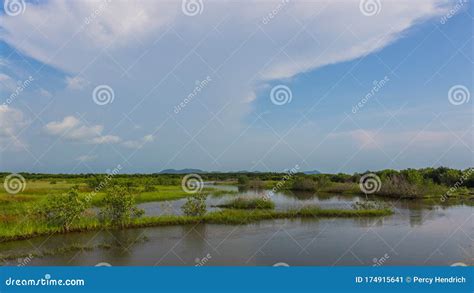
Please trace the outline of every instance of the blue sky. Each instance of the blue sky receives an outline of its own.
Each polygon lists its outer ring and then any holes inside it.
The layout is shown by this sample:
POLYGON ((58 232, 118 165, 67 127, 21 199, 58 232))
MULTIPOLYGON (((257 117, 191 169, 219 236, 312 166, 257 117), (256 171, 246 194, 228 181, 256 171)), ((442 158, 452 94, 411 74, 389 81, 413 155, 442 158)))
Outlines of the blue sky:
POLYGON ((61 2, 61 1, 20 2, 22 10, 14 16, 6 4, 0 17, 0 91, 3 104, 0 109, 0 163, 2 171, 59 172, 103 172, 121 164, 126 172, 155 172, 168 168, 197 168, 222 171, 241 170, 280 171, 298 166, 305 170, 317 169, 326 172, 353 172, 378 169, 441 166, 467 168, 473 165, 472 101, 468 99, 473 91, 472 6, 470 2, 423 0, 414 5, 409 1, 374 1, 377 10, 372 15, 361 5, 368 1, 326 2, 271 1, 246 7, 237 3, 197 1, 198 13, 194 15, 178 2, 156 3, 152 1, 138 1, 133 5, 116 1, 61 2), (449 92, 464 87, 458 104, 450 103, 449 92), (283 95, 270 97, 272 90, 284 87, 283 95), (369 94, 362 107, 353 109, 369 94), (106 94, 103 101, 93 92, 106 94))

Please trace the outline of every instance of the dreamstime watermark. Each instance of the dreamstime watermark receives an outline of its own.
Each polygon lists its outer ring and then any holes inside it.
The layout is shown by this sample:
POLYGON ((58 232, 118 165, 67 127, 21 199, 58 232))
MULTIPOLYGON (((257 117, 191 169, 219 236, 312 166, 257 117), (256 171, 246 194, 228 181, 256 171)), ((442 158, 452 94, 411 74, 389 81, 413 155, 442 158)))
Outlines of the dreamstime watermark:
POLYGON ((202 0, 182 0, 182 11, 185 15, 190 16, 195 16, 202 13, 204 9, 204 4, 202 0))
POLYGON ((382 80, 378 81, 377 80, 373 81, 373 86, 369 92, 354 106, 352 108, 352 113, 355 114, 362 108, 363 108, 366 103, 370 101, 370 99, 376 95, 390 80, 386 75, 382 80))
POLYGON ((359 4, 359 8, 362 14, 366 16, 374 16, 379 14, 381 10, 382 6, 382 5, 380 0, 361 0, 359 4))
POLYGON ((465 3, 468 3, 468 0, 458 0, 455 6, 448 11, 445 15, 441 17, 440 22, 442 24, 444 24, 451 18, 461 10, 465 3))
POLYGON ((272 11, 267 14, 262 20, 262 24, 266 25, 267 24, 287 5, 290 1, 291 0, 281 0, 272 10, 272 11))
POLYGON ((195 258, 195 267, 200 267, 206 265, 212 258, 211 254, 208 253, 207 255, 202 258, 195 258))
POLYGON ((474 168, 471 168, 467 170, 461 177, 445 194, 441 196, 441 202, 443 202, 447 200, 448 198, 452 196, 454 192, 460 188, 467 179, 468 181, 469 176, 474 173, 474 168))
POLYGON ((186 174, 188 175, 184 176, 181 183, 183 191, 189 194, 193 194, 201 192, 202 189, 204 184, 201 176, 197 174, 186 174))
POLYGON ((289 103, 291 103, 293 95, 291 90, 288 86, 282 85, 277 85, 272 88, 270 94, 270 98, 273 104, 280 106, 289 103))
POLYGON ((24 13, 26 9, 26 4, 24 0, 5 0, 4 3, 4 10, 7 15, 12 16, 17 16, 24 13))
POLYGON ((23 91, 29 87, 34 80, 35 79, 31 76, 29 76, 28 79, 23 80, 25 81, 19 81, 18 80, 16 89, 13 92, 7 99, 3 104, 4 105, 10 105, 23 91))
POLYGON ((373 267, 377 267, 381 266, 387 262, 390 258, 390 257, 386 252, 382 257, 378 258, 373 258, 373 267))
POLYGON ((102 262, 98 263, 94 266, 97 267, 111 267, 113 266, 109 263, 105 262, 102 262))
POLYGON ((451 104, 456 106, 461 105, 465 103, 468 103, 470 99, 470 92, 468 88, 466 86, 462 85, 455 85, 450 88, 448 92, 448 99, 451 104))
POLYGON ((86 195, 85 200, 86 203, 90 202, 97 194, 99 192, 108 186, 108 185, 113 178, 115 176, 120 173, 121 169, 122 171, 122 167, 119 163, 112 171, 108 172, 104 179, 95 187, 93 191, 86 195))
POLYGON ((84 24, 87 25, 88 25, 93 22, 96 18, 101 16, 105 10, 107 6, 111 3, 111 0, 103 0, 98 7, 95 8, 88 16, 84 18, 84 24))
POLYGON ((115 98, 115 94, 113 89, 110 86, 106 85, 99 85, 94 88, 92 95, 93 101, 98 105, 102 106, 113 102, 115 98))
POLYGON ((26 266, 33 260, 34 256, 31 254, 29 254, 29 255, 23 258, 18 258, 17 261, 18 262, 17 267, 22 267, 26 266))
POLYGON ((298 171, 300 168, 298 164, 292 168, 286 171, 284 176, 283 177, 271 190, 266 193, 263 197, 264 200, 268 200, 273 197, 275 193, 279 190, 281 190, 286 183, 286 182, 292 178, 294 174, 298 173, 298 171))
POLYGON ((189 103, 212 81, 212 77, 208 76, 203 80, 201 81, 196 81, 196 85, 192 92, 188 94, 186 98, 176 106, 174 108, 174 113, 177 114, 181 112, 187 105, 189 103))
POLYGON ((26 181, 24 177, 20 174, 14 173, 11 174, 5 177, 4 182, 4 188, 7 193, 14 195, 25 190, 26 186, 26 181))
POLYGON ((280 262, 273 264, 273 267, 290 267, 290 265, 284 262, 280 262))
POLYGON ((359 187, 362 192, 366 194, 372 194, 379 191, 382 185, 381 180, 376 174, 372 173, 367 173, 360 178, 359 183, 359 187))
POLYGON ((58 279, 52 278, 50 274, 45 274, 44 277, 37 279, 14 279, 10 277, 4 281, 7 287, 24 286, 46 286, 50 287, 57 286, 85 286, 85 279, 58 279))

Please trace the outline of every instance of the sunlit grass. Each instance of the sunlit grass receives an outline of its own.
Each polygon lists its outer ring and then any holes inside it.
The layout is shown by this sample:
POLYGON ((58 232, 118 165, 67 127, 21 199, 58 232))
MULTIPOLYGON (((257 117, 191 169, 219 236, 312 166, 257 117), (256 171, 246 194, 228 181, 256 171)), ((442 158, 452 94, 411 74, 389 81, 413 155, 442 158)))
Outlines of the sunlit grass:
MULTIPOLYGON (((389 215, 392 213, 390 209, 355 210, 321 209, 315 206, 310 206, 298 210, 278 211, 266 209, 247 210, 237 209, 227 209, 209 213, 200 217, 169 215, 154 217, 147 217, 135 219, 120 228, 131 228, 196 224, 200 223, 219 224, 236 225, 247 224, 263 220, 280 219, 313 218, 332 218, 377 217, 389 215)), ((66 232, 59 227, 52 227, 40 222, 31 219, 20 223, 12 223, 0 226, 0 242, 32 238, 32 237, 51 234, 64 233, 66 232)), ((116 229, 116 227, 111 227, 99 222, 96 218, 84 217, 74 222, 68 233, 89 231, 103 229, 116 229)))

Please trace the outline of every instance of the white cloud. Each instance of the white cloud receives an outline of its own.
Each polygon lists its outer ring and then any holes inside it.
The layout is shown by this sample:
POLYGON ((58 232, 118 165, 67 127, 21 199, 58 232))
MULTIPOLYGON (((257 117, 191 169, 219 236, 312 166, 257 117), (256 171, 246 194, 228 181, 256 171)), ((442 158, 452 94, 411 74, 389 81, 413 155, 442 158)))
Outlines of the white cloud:
MULTIPOLYGON (((380 50, 400 38, 418 23, 442 14, 453 0, 418 0, 415 6, 412 1, 382 1, 381 13, 372 17, 364 16, 359 9, 359 1, 289 1, 267 25, 261 22, 281 1, 259 1, 250 7, 234 1, 204 1, 205 8, 202 14, 195 17, 185 16, 181 10, 181 1, 113 1, 102 7, 103 1, 70 1, 50 0, 39 5, 30 4, 22 17, 10 17, 0 14, 0 39, 29 57, 67 72, 70 77, 66 78, 67 87, 62 94, 66 97, 73 96, 77 99, 57 99, 58 108, 76 107, 82 98, 88 100, 81 107, 97 107, 90 100, 90 96, 74 90, 83 88, 88 84, 75 75, 85 76, 90 84, 107 84, 114 89, 117 101, 114 107, 90 109, 90 115, 101 113, 122 117, 122 107, 129 107, 132 121, 150 128, 159 123, 196 87, 195 81, 212 74, 213 69, 219 69, 211 82, 175 117, 181 126, 167 124, 170 143, 164 146, 160 156, 172 156, 175 146, 183 142, 185 137, 180 126, 191 133, 200 129, 211 113, 218 115, 219 123, 212 123, 199 134, 199 142, 208 145, 210 154, 218 156, 246 127, 246 117, 253 109, 256 98, 265 84, 271 84, 274 79, 291 78, 298 74, 327 65, 355 59, 380 50), (31 27, 37 27, 43 34, 31 34, 31 27), (216 134, 220 134, 216 144, 216 134)), ((118 143, 124 147, 139 148, 145 140, 124 140, 116 136, 103 135, 103 125, 86 126, 81 123, 68 127, 74 120, 60 121, 50 126, 54 135, 61 135, 72 140, 94 143, 118 143), (67 128, 68 132, 59 131, 67 128)), ((373 140, 370 131, 350 133, 351 138, 362 144, 373 140)))
POLYGON ((24 115, 20 110, 10 107, 6 105, 0 105, 0 145, 3 148, 17 148, 24 144, 18 137, 19 133, 24 126, 28 125, 28 121, 25 119, 24 115))
POLYGON ((61 121, 48 123, 45 127, 46 132, 52 135, 59 136, 68 140, 81 142, 93 144, 98 144, 117 143, 122 140, 117 136, 109 135, 104 135, 102 134, 104 127, 101 125, 92 125, 90 126, 86 125, 74 116, 67 116, 61 121))
POLYGON ((74 76, 76 77, 66 77, 65 82, 66 80, 67 88, 71 89, 80 90, 84 88, 89 82, 82 77, 78 76, 74 76))
POLYGON ((0 90, 10 91, 14 91, 17 87, 15 80, 8 75, 3 73, 0 73, 0 90))
MULTIPOLYGON (((150 40, 155 41, 167 26, 174 26, 180 36, 186 39, 187 33, 201 35, 203 30, 211 30, 215 24, 221 24, 220 30, 224 30, 228 40, 245 38, 259 26, 263 29, 255 31, 257 38, 250 40, 258 45, 262 50, 255 51, 252 59, 256 60, 262 55, 268 59, 281 50, 274 42, 287 45, 282 53, 277 56, 260 72, 265 80, 285 78, 325 65, 349 60, 360 57, 380 49, 400 37, 401 33, 418 22, 445 13, 449 7, 450 0, 419 0, 414 8, 412 1, 385 1, 378 16, 368 17, 362 14, 359 9, 359 0, 349 1, 317 1, 311 2, 297 1, 286 4, 268 24, 262 25, 262 18, 268 15, 281 1, 265 1, 253 6, 249 9, 236 3, 226 3, 211 2, 205 3, 207 12, 192 20, 190 27, 190 18, 183 15, 180 3, 176 2, 133 1, 115 1, 110 3, 103 1, 75 1, 65 3, 59 0, 52 0, 40 5, 30 5, 21 18, 1 16, 1 26, 5 31, 0 38, 29 55, 41 61, 71 72, 78 72, 92 61, 104 47, 114 50, 121 56, 120 51, 150 40), (39 27, 49 37, 44 39, 43 34, 30 34, 31 27, 39 27), (222 24, 222 14, 233 20, 230 25, 222 24), (55 54, 56 48, 62 46, 61 54, 55 54), (301 22, 307 26, 302 30, 301 22)), ((217 43, 210 43, 208 47, 215 51, 222 41, 218 39, 217 43)), ((77 85, 73 77, 67 81, 70 86, 77 85)))
POLYGON ((154 141, 154 136, 150 134, 143 137, 139 140, 131 140, 125 141, 121 144, 124 146, 128 148, 137 149, 139 149, 143 147, 146 143, 154 141))

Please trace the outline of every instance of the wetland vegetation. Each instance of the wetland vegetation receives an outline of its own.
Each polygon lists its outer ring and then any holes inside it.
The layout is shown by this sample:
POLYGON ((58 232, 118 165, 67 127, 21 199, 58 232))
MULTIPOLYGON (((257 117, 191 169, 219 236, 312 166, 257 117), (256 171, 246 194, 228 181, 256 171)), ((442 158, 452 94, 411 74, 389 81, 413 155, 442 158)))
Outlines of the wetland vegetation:
MULTIPOLYGON (((308 205, 276 211, 272 196, 275 192, 294 191, 327 194, 354 194, 368 196, 360 185, 365 174, 313 174, 309 175, 302 173, 201 173, 202 182, 197 193, 184 192, 182 185, 183 175, 177 174, 135 174, 131 175, 83 174, 78 175, 60 174, 36 174, 22 173, 26 183, 23 191, 16 194, 9 194, 4 186, 0 191, 0 241, 24 239, 46 234, 75 232, 102 229, 118 229, 203 223, 234 225, 245 224, 262 220, 277 219, 343 217, 365 217, 384 216, 392 213, 388 206, 374 205, 367 201, 353 205, 351 209, 326 209, 313 205, 308 205), (182 214, 144 215, 144 211, 136 204, 185 199, 185 203, 181 206, 182 214), (255 191, 253 197, 243 197, 234 190, 219 189, 220 184, 237 186, 242 190, 250 189, 255 191), (205 199, 210 196, 218 198, 225 195, 232 198, 211 206, 213 210, 208 212, 205 199)), ((369 196, 394 198, 408 200, 419 199, 435 201, 441 204, 448 201, 461 201, 471 205, 473 200, 472 191, 474 184, 474 175, 471 169, 465 171, 443 168, 411 169, 399 171, 385 170, 368 174, 376 177, 376 187, 369 196)), ((3 181, 9 173, 2 173, 3 181)))

